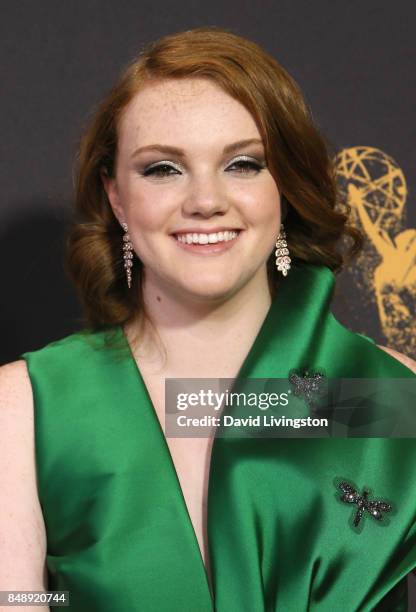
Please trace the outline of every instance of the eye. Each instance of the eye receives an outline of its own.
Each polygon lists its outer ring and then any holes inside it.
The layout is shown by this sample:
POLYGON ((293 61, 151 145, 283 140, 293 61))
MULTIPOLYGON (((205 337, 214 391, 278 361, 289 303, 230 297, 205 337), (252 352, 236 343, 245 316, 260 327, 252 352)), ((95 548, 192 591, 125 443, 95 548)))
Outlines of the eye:
POLYGON ((237 173, 242 174, 249 174, 254 172, 256 174, 260 172, 265 166, 250 160, 246 159, 241 159, 234 162, 229 168, 237 167, 237 173))
POLYGON ((173 172, 178 173, 177 169, 165 163, 160 163, 159 165, 153 166, 143 171, 143 176, 155 176, 161 178, 171 175, 170 171, 175 171, 173 172))

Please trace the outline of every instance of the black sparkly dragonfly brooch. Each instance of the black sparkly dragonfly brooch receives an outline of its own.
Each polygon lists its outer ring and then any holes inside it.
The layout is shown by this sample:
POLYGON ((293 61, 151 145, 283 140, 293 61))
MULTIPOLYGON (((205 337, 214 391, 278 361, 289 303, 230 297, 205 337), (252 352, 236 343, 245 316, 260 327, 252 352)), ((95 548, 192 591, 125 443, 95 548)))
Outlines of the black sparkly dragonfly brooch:
POLYGON ((341 481, 337 486, 343 491, 343 495, 341 495, 340 500, 347 503, 357 504, 358 507, 353 522, 355 527, 359 527, 358 526, 365 511, 366 511, 376 520, 380 521, 384 518, 382 513, 391 511, 393 507, 389 503, 379 500, 375 500, 371 501, 368 499, 369 491, 365 488, 361 496, 354 487, 345 481, 341 481))

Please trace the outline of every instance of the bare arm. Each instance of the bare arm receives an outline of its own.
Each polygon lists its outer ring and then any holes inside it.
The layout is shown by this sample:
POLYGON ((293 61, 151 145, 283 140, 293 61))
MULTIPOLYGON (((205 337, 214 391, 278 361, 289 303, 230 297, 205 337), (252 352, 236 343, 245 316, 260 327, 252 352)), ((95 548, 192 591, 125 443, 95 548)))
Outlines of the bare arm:
MULTIPOLYGON (((47 590, 46 551, 46 531, 37 491, 35 453, 34 422, 34 411, 32 389, 25 361, 21 360, 0 367, 0 490, 1 494, 0 515, 0 591, 47 590)), ((25 611, 48 612, 49 606, 25 606, 25 611)), ((10 611, 10 606, 0 606, 0 611, 10 611)))
POLYGON ((402 363, 412 371, 416 374, 416 361, 409 357, 399 352, 394 349, 380 345, 376 345, 380 348, 402 363))

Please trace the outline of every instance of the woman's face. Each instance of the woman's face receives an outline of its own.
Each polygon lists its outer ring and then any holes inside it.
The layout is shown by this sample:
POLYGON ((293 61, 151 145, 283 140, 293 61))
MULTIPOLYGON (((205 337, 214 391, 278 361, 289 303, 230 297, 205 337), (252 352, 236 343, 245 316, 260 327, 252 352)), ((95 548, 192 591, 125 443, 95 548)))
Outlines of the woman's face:
POLYGON ((151 283, 158 291, 169 292, 186 299, 226 299, 250 282, 265 278, 265 264, 276 242, 280 224, 280 195, 274 179, 266 166, 265 151, 255 122, 245 107, 207 79, 194 78, 183 80, 165 80, 147 85, 135 96, 126 109, 120 122, 117 165, 114 179, 103 179, 113 210, 120 223, 127 222, 134 249, 145 267, 145 283, 151 283))

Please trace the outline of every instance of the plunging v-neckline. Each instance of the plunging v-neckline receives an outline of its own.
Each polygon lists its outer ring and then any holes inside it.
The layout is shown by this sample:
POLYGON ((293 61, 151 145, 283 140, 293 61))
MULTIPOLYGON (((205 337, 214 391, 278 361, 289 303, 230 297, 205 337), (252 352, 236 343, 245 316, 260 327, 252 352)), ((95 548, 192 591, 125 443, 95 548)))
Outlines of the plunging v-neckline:
MULTIPOLYGON (((196 548, 212 605, 214 607, 214 593, 210 590, 214 588, 212 573, 212 564, 209 531, 209 504, 213 457, 215 452, 217 437, 214 433, 209 456, 209 465, 207 478, 206 497, 207 504, 206 519, 207 549, 208 563, 211 573, 211 580, 204 561, 198 539, 187 505, 175 464, 164 432, 154 405, 140 369, 129 342, 125 331, 122 325, 119 325, 118 330, 128 351, 129 359, 136 371, 138 381, 142 391, 147 396, 148 404, 152 410, 152 415, 158 429, 160 439, 168 460, 170 472, 174 476, 176 487, 176 491, 179 495, 186 522, 193 534, 193 541, 196 548)), ((271 304, 255 338, 237 374, 236 379, 243 375, 248 377, 249 363, 249 358, 256 346, 261 342, 261 338, 267 336, 267 329, 274 310, 275 299, 271 304)))
MULTIPOLYGON (((293 334, 302 332, 301 319, 305 302, 296 301, 299 280, 303 287, 303 293, 317 291, 322 295, 315 295, 316 299, 325 303, 332 292, 334 274, 327 268, 319 268, 317 279, 314 274, 316 267, 302 266, 294 266, 289 278, 280 284, 263 321, 235 379, 272 377, 285 376, 288 363, 299 362, 301 348, 299 343, 293 343, 293 334), (270 354, 277 354, 276 338, 279 338, 279 346, 285 357, 283 362, 270 361, 270 354), (317 281, 321 276, 323 281, 319 287, 317 281), (284 317, 283 312, 290 313, 290 318, 284 317)), ((151 398, 123 327, 119 325, 118 329, 122 337, 123 344, 127 345, 130 364, 134 367, 141 392, 146 398, 152 413, 152 418, 156 425, 158 436, 167 457, 170 474, 174 480, 176 493, 181 502, 182 517, 193 537, 193 553, 199 560, 201 574, 204 578, 210 603, 214 608, 215 579, 213 575, 213 563, 210 533, 210 507, 212 495, 212 477, 215 454, 220 440, 215 433, 211 447, 208 475, 206 524, 208 559, 211 572, 214 593, 211 593, 209 578, 197 537, 186 502, 170 449, 151 398)), ((307 327, 316 318, 312 315, 302 323, 307 327)))
MULTIPOLYGON (((196 532, 191 517, 172 455, 164 432, 154 405, 140 369, 122 325, 119 325, 118 329, 128 350, 129 358, 130 362, 135 369, 138 381, 142 391, 145 395, 152 412, 153 422, 155 423, 159 436, 158 436, 165 451, 165 455, 168 461, 169 470, 175 481, 175 490, 181 500, 182 513, 188 527, 191 531, 193 535, 193 547, 196 552, 200 562, 200 567, 205 579, 208 593, 213 608, 214 610, 214 595, 211 589, 212 581, 209 576, 207 568, 204 561, 196 532)), ((211 479, 211 464, 215 443, 215 435, 214 437, 209 458, 209 464, 207 488, 207 502, 209 495, 209 487, 211 479)), ((209 546, 209 534, 207 534, 207 548, 208 562, 210 569, 212 569, 209 546)), ((208 511, 207 509, 206 521, 208 522, 208 511)))

